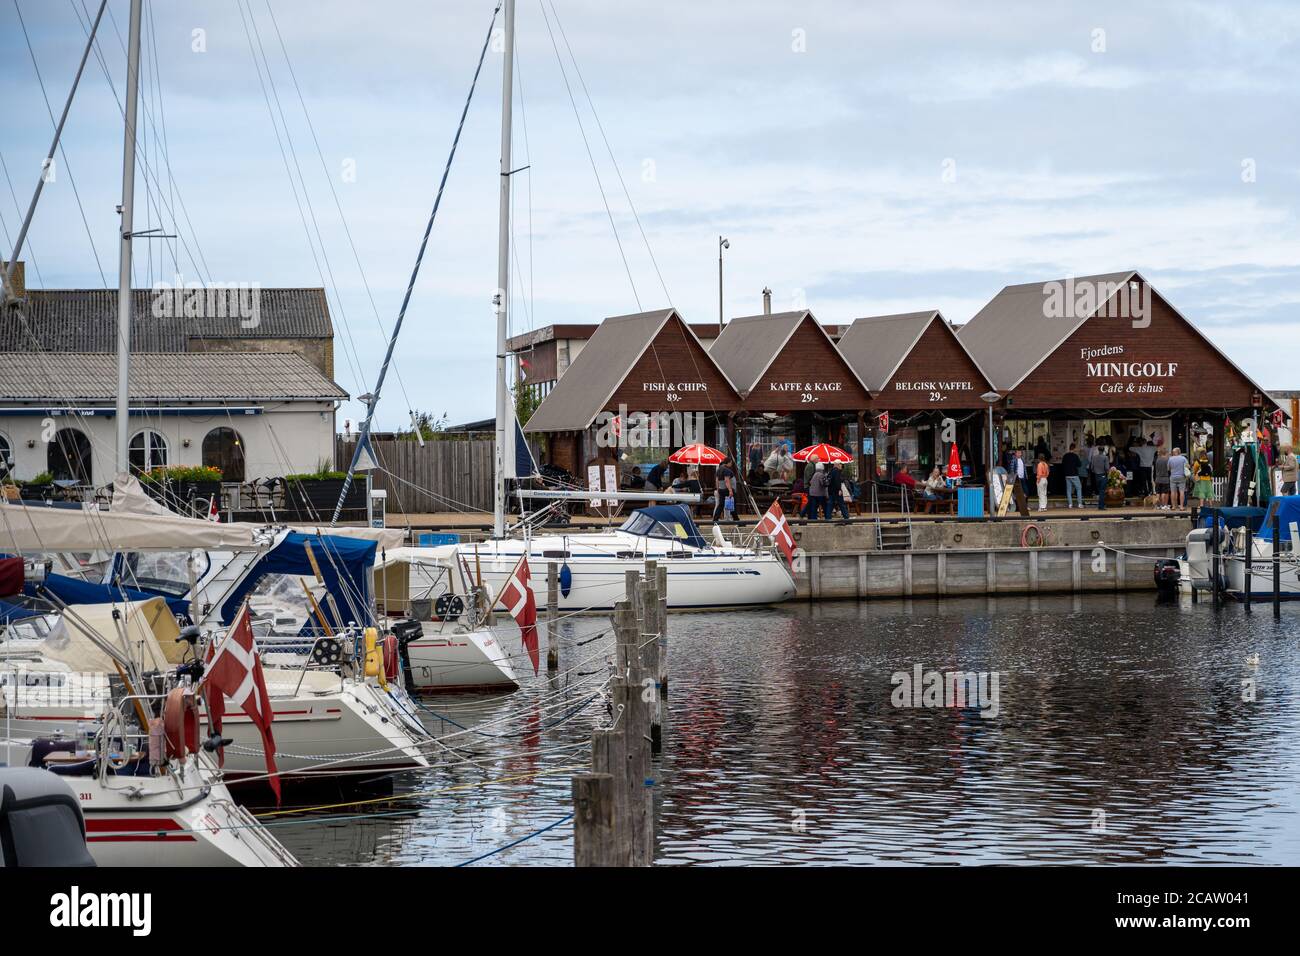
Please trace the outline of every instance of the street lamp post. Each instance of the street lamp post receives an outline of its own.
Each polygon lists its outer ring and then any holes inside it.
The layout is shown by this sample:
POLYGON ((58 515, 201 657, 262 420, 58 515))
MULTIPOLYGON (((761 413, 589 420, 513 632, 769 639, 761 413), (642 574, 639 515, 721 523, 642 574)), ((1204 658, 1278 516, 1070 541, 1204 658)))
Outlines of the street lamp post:
POLYGON ((723 308, 723 250, 729 248, 729 240, 719 236, 718 272, 719 290, 719 335, 723 330, 724 317, 723 308))
POLYGON ((994 499, 993 490, 993 477, 997 454, 997 443, 993 423, 993 405, 1001 399, 1000 394, 994 391, 990 391, 981 395, 981 399, 987 403, 988 429, 988 447, 987 478, 990 518, 995 512, 997 503, 994 499))

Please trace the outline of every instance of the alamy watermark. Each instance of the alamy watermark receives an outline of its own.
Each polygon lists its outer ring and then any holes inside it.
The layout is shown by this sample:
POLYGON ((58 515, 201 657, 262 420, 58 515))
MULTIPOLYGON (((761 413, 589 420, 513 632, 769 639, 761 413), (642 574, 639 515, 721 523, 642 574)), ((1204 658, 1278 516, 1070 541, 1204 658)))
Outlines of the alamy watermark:
POLYGON ((174 283, 158 281, 153 284, 152 315, 156 318, 175 318, 210 319, 239 318, 241 328, 250 329, 260 326, 260 283, 215 283, 184 282, 180 276, 176 276, 174 283))
POLYGON ((997 717, 1000 710, 999 698, 1000 672, 947 671, 925 670, 919 662, 911 671, 895 671, 891 678, 894 689, 891 695, 891 704, 897 708, 978 708, 982 717, 988 719, 997 717))
POLYGON ((1137 281, 1100 281, 1088 279, 1076 279, 1071 277, 1061 281, 1051 281, 1043 284, 1043 316, 1050 319, 1067 318, 1080 320, 1092 317, 1129 319, 1135 329, 1147 328, 1151 321, 1151 293, 1149 284, 1137 281))
POLYGON ((679 447, 703 441, 705 429, 703 412, 629 412, 625 404, 620 404, 617 413, 606 411, 600 413, 595 420, 597 448, 644 448, 679 447))

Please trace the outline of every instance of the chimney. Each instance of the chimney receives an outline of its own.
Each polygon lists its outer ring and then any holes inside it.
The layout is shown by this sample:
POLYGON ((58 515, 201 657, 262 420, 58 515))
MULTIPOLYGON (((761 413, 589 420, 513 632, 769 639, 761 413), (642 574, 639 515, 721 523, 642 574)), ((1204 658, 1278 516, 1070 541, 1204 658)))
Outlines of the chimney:
POLYGON ((763 300, 763 314, 771 314, 771 296, 772 294, 770 288, 766 287, 762 290, 763 300))
MULTIPOLYGON (((24 262, 20 260, 15 263, 14 271, 10 281, 15 297, 20 298, 24 298, 26 293, 25 284, 25 269, 24 262)), ((0 273, 7 273, 8 266, 7 262, 0 261, 0 273)), ((7 294, 0 297, 1 298, 7 298, 7 294)))

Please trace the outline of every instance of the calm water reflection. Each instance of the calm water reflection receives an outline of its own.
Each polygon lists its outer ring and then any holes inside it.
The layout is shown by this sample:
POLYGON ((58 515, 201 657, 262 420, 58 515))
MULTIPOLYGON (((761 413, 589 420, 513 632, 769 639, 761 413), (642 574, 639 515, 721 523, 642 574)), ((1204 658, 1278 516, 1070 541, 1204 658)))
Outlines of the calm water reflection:
MULTIPOLYGON (((1240 608, 1158 606, 1153 595, 825 604, 752 612, 670 617, 672 690, 666 753, 659 767, 657 857, 660 864, 907 863, 1300 863, 1300 607, 1287 607, 1279 624, 1265 607, 1248 620, 1240 608), (891 674, 924 669, 999 672, 999 715, 988 720, 972 709, 897 709, 891 705, 891 674), (1246 679, 1255 680, 1255 702, 1242 701, 1246 679)), ((595 705, 574 714, 590 697, 589 684, 558 691, 543 678, 509 699, 430 698, 431 709, 481 733, 456 737, 450 765, 424 777, 399 779, 399 792, 423 792, 402 804, 376 804, 366 810, 387 816, 295 820, 276 832, 304 862, 318 864, 454 864, 474 858, 560 820, 569 813, 569 769, 583 759, 595 705)), ((565 823, 478 864, 568 864, 571 859, 572 824, 565 823)), ((607 638, 579 647, 606 624, 587 620, 566 634, 565 666, 604 650, 607 638)), ((426 714, 440 734, 456 727, 426 714)), ((604 666, 595 659, 577 668, 584 673, 604 666)))

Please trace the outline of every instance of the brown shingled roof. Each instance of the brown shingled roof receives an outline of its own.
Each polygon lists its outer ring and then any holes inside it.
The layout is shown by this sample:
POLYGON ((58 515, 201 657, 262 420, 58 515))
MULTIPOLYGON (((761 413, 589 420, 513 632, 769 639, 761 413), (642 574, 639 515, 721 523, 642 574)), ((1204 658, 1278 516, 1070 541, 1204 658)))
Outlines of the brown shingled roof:
MULTIPOLYGON (((154 289, 133 289, 132 351, 145 352, 185 352, 191 338, 281 339, 332 338, 333 329, 323 288, 263 288, 258 290, 258 325, 244 329, 238 316, 206 318, 156 317, 153 311, 154 289)), ((0 351, 24 351, 38 346, 31 339, 35 334, 40 348, 48 352, 116 352, 118 295, 116 290, 28 290, 22 308, 26 323, 13 313, 14 306, 7 307, 0 316, 0 351)))
MULTIPOLYGON (((345 400, 349 395, 301 356, 293 353, 239 352, 174 353, 132 353, 130 399, 143 402, 327 400, 345 400)), ((0 352, 0 393, 7 402, 51 402, 108 401, 116 398, 117 360, 113 353, 80 353, 0 352)))

